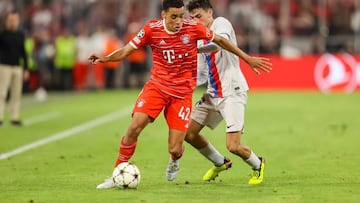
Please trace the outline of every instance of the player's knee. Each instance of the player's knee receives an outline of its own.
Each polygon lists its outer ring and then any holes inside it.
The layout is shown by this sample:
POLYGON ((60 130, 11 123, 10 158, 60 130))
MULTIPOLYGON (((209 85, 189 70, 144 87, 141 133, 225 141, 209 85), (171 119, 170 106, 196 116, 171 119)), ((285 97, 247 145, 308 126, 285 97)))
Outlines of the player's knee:
POLYGON ((227 146, 228 151, 234 154, 236 154, 237 153, 239 149, 239 145, 234 143, 228 143, 227 146))
POLYGON ((172 156, 177 157, 179 156, 180 152, 181 151, 177 148, 173 147, 171 148, 169 148, 169 152, 172 156))
POLYGON ((172 146, 170 147, 169 145, 169 153, 174 157, 181 157, 183 153, 184 149, 182 146, 172 146))
POLYGON ((140 124, 136 122, 132 122, 129 127, 128 129, 130 133, 130 134, 134 134, 138 135, 142 130, 143 128, 141 124, 140 126, 140 124))
POLYGON ((188 132, 185 137, 185 141, 191 144, 194 142, 195 138, 195 134, 191 132, 188 132))

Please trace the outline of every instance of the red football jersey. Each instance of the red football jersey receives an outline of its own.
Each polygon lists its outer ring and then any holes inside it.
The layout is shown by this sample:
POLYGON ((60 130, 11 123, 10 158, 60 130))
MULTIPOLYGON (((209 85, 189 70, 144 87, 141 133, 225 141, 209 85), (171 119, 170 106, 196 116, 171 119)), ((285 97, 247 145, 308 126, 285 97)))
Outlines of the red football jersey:
POLYGON ((190 19, 185 19, 181 29, 177 32, 172 32, 166 29, 164 20, 153 20, 148 22, 130 42, 130 43, 134 48, 138 48, 142 46, 148 45, 152 48, 153 63, 153 67, 151 71, 151 76, 150 81, 157 85, 160 89, 168 94, 173 95, 178 97, 182 97, 187 94, 192 94, 196 86, 197 56, 197 40, 202 39, 212 41, 214 37, 213 32, 200 23, 190 19))

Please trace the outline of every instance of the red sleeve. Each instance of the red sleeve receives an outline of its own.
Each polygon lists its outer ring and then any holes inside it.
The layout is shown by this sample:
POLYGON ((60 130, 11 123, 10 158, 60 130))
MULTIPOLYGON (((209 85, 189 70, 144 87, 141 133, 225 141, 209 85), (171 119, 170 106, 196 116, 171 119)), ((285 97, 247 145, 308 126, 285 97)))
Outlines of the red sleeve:
POLYGON ((131 45, 136 49, 137 49, 148 44, 148 39, 150 39, 151 31, 149 24, 146 24, 137 34, 130 42, 131 45))
POLYGON ((196 25, 199 38, 200 39, 204 39, 208 41, 213 41, 214 37, 214 35, 213 31, 206 27, 201 23, 197 23, 197 25, 196 25))

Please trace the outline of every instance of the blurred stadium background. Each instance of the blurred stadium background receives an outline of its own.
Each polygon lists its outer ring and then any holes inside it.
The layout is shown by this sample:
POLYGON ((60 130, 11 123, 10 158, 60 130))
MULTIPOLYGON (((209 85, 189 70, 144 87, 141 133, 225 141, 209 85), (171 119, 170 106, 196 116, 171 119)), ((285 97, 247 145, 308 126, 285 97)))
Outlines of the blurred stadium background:
MULTIPOLYGON (((265 55, 271 58, 274 64, 274 71, 269 75, 258 77, 242 67, 250 84, 253 89, 291 90, 296 89, 306 89, 325 92, 337 91, 348 92, 359 90, 360 78, 360 0, 211 0, 217 16, 227 17, 232 23, 237 33, 239 47, 251 54, 258 55, 265 55)), ((31 80, 25 84, 25 91, 32 92, 39 90, 80 90, 115 88, 134 88, 141 87, 147 76, 151 63, 148 50, 143 50, 121 63, 91 66, 87 62, 87 56, 94 52, 105 54, 122 45, 141 28, 142 24, 151 19, 160 17, 161 0, 152 1, 146 0, 0 0, 1 28, 3 24, 4 15, 11 10, 16 9, 20 11, 22 20, 22 26, 28 37, 27 50, 31 59, 31 80)))
MULTIPOLYGON (((246 134, 242 139, 261 154, 267 157, 268 165, 265 183, 256 188, 246 185, 249 171, 242 161, 227 152, 223 136, 225 123, 213 131, 203 129, 209 140, 222 152, 233 159, 233 169, 221 175, 220 181, 209 183, 200 180, 204 172, 211 164, 191 147, 187 148, 181 164, 181 173, 176 181, 168 183, 164 177, 164 170, 168 161, 167 144, 167 124, 161 115, 154 125, 150 125, 144 131, 133 160, 141 170, 142 180, 138 190, 132 191, 109 190, 104 192, 95 191, 96 185, 108 175, 117 154, 119 140, 130 122, 131 108, 140 90, 138 89, 146 79, 152 62, 147 49, 141 50, 121 63, 92 66, 86 60, 90 52, 105 53, 120 46, 136 33, 148 19, 159 18, 161 0, 0 0, 0 27, 3 27, 5 14, 13 9, 20 10, 23 28, 27 36, 26 48, 31 60, 31 80, 25 83, 26 94, 22 102, 22 118, 25 126, 18 128, 5 122, 0 129, 0 203, 5 202, 130 202, 163 203, 234 202, 360 202, 360 171, 356 170, 360 162, 358 151, 360 140, 359 134, 360 110, 360 0, 212 0, 217 16, 224 16, 230 19, 238 35, 238 46, 253 55, 261 55, 269 57, 274 65, 273 71, 269 74, 256 75, 243 63, 242 68, 250 85, 249 103, 246 115, 246 134), (115 87, 115 91, 93 91, 110 89, 115 87), (34 96, 38 99, 46 102, 34 101, 34 96), (134 72, 128 70, 132 65, 134 72)), ((193 98, 200 98, 204 90, 199 88, 193 98)))

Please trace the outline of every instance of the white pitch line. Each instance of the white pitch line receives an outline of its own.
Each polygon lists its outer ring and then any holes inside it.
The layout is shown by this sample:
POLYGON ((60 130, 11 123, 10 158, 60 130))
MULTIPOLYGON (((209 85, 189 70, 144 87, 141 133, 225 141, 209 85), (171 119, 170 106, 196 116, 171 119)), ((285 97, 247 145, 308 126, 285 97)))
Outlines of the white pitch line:
POLYGON ((42 122, 59 117, 62 114, 59 112, 49 112, 51 113, 44 114, 29 118, 25 120, 24 121, 24 125, 28 126, 31 125, 42 122))
POLYGON ((69 129, 58 133, 56 133, 50 136, 36 141, 20 147, 18 148, 2 154, 0 154, 0 160, 3 160, 29 150, 49 143, 69 137, 76 134, 106 123, 123 117, 129 114, 131 107, 128 107, 121 110, 104 116, 90 121, 85 123, 69 129))

